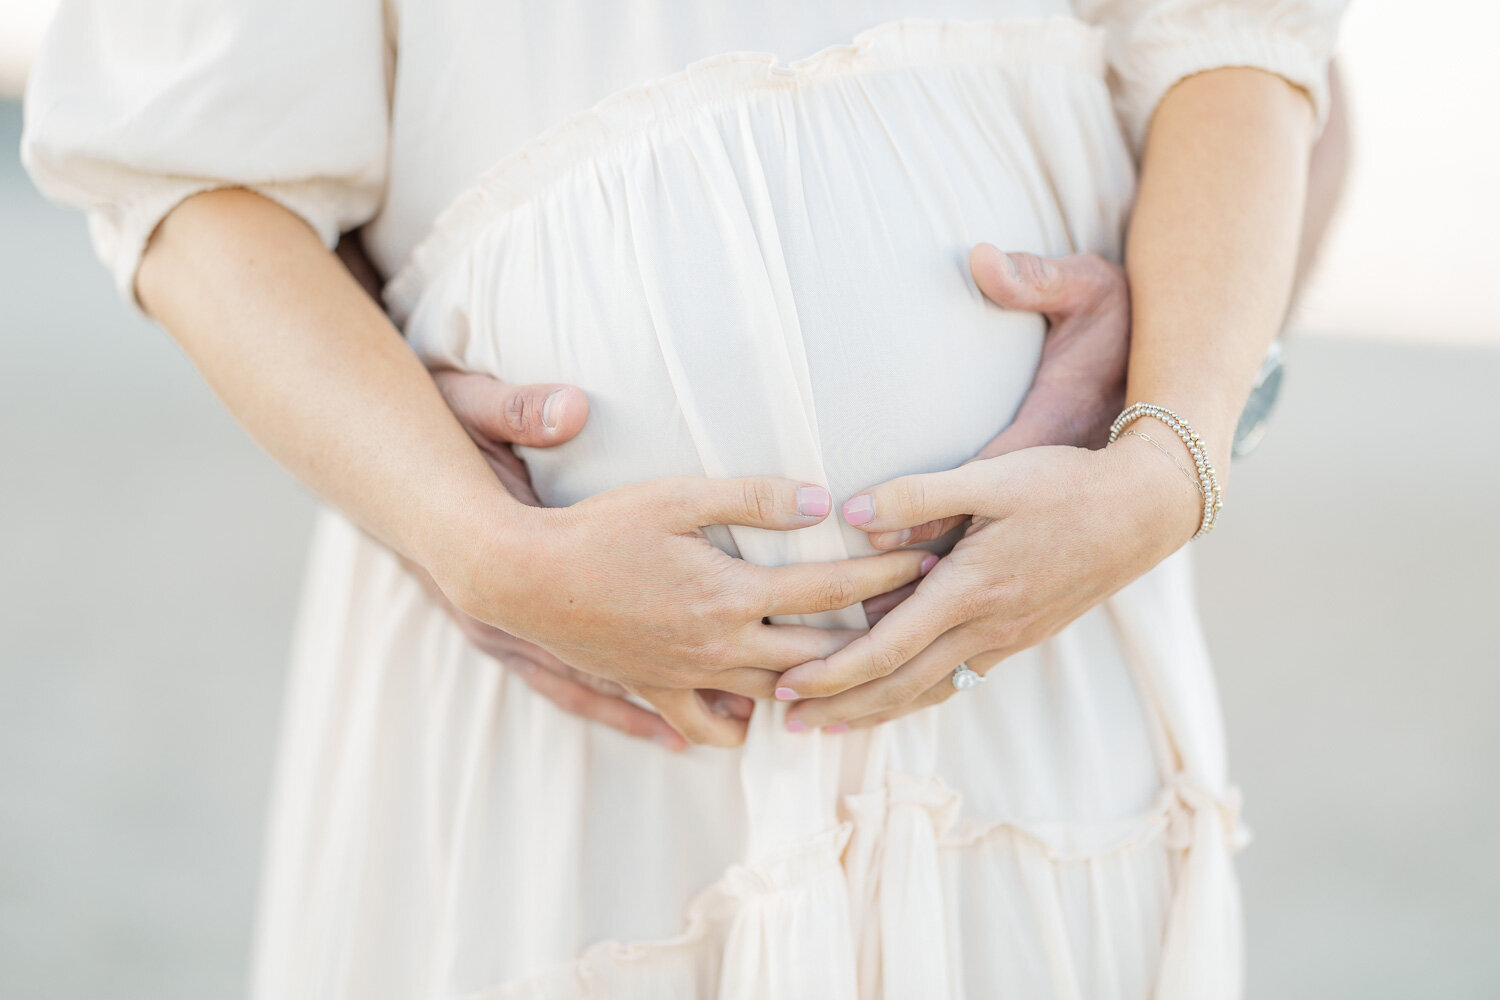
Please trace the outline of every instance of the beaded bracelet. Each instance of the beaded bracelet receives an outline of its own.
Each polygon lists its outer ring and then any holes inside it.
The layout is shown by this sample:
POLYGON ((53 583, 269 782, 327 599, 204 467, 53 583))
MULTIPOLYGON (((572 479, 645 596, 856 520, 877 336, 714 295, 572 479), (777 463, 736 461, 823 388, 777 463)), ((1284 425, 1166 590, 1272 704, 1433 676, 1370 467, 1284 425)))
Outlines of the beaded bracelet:
POLYGON ((1223 505, 1222 492, 1202 441, 1185 420, 1172 410, 1153 404, 1139 402, 1129 405, 1115 420, 1110 428, 1109 443, 1114 444, 1128 425, 1143 417, 1152 417, 1173 430, 1190 452, 1197 472, 1199 489, 1203 499, 1203 509, 1199 529, 1192 538, 1201 538, 1211 532, 1216 523, 1217 516, 1223 505))

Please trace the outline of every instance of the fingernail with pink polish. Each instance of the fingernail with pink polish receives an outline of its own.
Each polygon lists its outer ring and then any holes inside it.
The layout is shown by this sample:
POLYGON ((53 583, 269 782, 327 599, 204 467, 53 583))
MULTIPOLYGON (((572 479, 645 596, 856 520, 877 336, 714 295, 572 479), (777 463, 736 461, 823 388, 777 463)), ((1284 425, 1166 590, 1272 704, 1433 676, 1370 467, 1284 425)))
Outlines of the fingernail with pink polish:
POLYGON ((798 514, 807 517, 822 517, 827 515, 831 508, 831 496, 827 490, 821 487, 813 486, 798 487, 796 495, 798 514))
POLYGON ((939 560, 937 556, 933 555, 929 555, 921 562, 920 569, 921 574, 926 575, 935 567, 939 560))
POLYGON ((794 690, 788 687, 777 687, 774 692, 776 700, 785 701, 790 701, 797 700, 799 696, 794 690))
POLYGON ((653 737, 653 741, 667 749, 675 752, 679 752, 684 749, 681 739, 665 734, 658 734, 653 737))
POLYGON ((849 524, 857 526, 866 524, 874 520, 874 508, 872 496, 864 494, 852 498, 844 504, 843 509, 846 520, 849 524))
POLYGON ((802 721, 793 719, 786 722, 786 730, 793 733, 800 733, 806 731, 807 727, 802 721))
POLYGON ((850 728, 847 723, 837 723, 824 727, 824 732, 830 734, 836 735, 846 733, 850 728))

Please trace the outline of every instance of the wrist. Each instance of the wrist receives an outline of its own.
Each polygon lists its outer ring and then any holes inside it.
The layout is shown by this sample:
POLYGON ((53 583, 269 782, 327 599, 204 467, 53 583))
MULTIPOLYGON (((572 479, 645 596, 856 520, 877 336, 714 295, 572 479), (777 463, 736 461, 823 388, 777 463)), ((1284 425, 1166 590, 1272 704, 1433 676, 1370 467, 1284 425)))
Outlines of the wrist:
POLYGON ((465 506, 469 516, 448 520, 444 530, 430 541, 427 557, 422 561, 446 597, 461 609, 487 623, 514 632, 510 618, 523 606, 520 598, 528 573, 526 568, 538 565, 540 540, 554 511, 521 503, 499 487, 465 506))
POLYGON ((1129 508, 1135 512, 1134 527, 1146 537, 1160 538, 1170 552, 1193 538, 1203 524, 1204 500, 1191 452, 1172 430, 1151 417, 1135 421, 1104 452, 1112 460, 1129 508))
MULTIPOLYGON (((1139 403, 1169 411, 1170 416, 1161 419, 1145 413, 1120 429, 1122 434, 1132 428, 1158 442, 1191 472, 1195 481, 1199 479, 1197 464, 1198 458, 1183 437, 1170 425, 1174 416, 1183 429, 1197 438, 1197 445, 1217 487, 1220 500, 1226 495, 1230 476, 1233 439, 1244 401, 1225 393, 1155 391, 1132 383, 1127 396, 1127 408, 1139 403)), ((1210 483, 1200 483, 1205 489, 1210 483)))
MULTIPOLYGON (((1228 400, 1178 392, 1170 392, 1132 386, 1127 394, 1126 405, 1141 402, 1171 410, 1199 437, 1209 461, 1222 478, 1228 471, 1233 435, 1243 403, 1236 404, 1228 400)), ((1154 436, 1160 433, 1181 444, 1175 432, 1152 417, 1143 417, 1139 427, 1154 436)))

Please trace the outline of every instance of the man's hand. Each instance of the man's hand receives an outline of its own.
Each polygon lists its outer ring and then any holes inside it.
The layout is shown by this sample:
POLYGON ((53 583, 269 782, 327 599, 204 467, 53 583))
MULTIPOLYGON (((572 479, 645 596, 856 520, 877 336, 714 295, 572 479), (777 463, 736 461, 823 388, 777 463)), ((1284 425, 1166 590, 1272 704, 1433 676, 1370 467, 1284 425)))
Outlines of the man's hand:
MULTIPOLYGON (((986 298, 1007 309, 1042 313, 1049 322, 1038 369, 1014 420, 975 456, 976 461, 1039 445, 1103 446, 1111 420, 1123 407, 1130 324, 1130 296, 1123 269, 1092 253, 1049 259, 1025 253, 1004 253, 988 243, 978 244, 970 253, 971 274, 986 298)), ((907 529, 871 534, 871 543, 878 549, 890 549, 938 538, 969 520, 965 516, 943 518, 907 529)))
POLYGON ((515 387, 488 375, 436 369, 432 374, 438 389, 455 416, 488 461, 509 493, 524 504, 540 506, 524 463, 514 452, 512 446, 552 447, 569 441, 583 429, 588 417, 588 401, 585 392, 575 387, 557 384, 537 384, 515 387))

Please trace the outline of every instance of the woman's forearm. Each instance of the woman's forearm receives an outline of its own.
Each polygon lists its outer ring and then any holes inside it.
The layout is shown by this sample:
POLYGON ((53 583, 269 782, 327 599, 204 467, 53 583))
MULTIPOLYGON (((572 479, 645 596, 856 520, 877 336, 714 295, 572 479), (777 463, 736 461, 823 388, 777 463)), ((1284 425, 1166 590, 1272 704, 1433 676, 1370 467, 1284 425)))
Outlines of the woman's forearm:
MULTIPOLYGON (((1102 449, 1039 447, 1021 449, 944 472, 898 478, 869 489, 859 528, 876 535, 957 516, 970 516, 970 528, 920 587, 862 637, 831 656, 784 673, 778 683, 801 699, 788 713, 788 726, 872 725, 953 696, 959 666, 979 673, 1051 636, 1174 552, 1198 529, 1202 508, 1192 488, 1145 443, 1123 443, 1102 449)), ((1312 122, 1310 103, 1302 93, 1263 71, 1233 69, 1208 72, 1180 83, 1159 106, 1150 130, 1127 253, 1133 324, 1126 397, 1173 408, 1193 425, 1223 475, 1235 423, 1268 343, 1281 324, 1296 255, 1312 122)), ((1165 432, 1161 444, 1188 453, 1175 434, 1165 432)))
POLYGON ((746 722, 713 714, 694 691, 703 688, 769 698, 781 670, 828 655, 852 637, 847 633, 766 622, 768 616, 814 614, 875 597, 913 582, 931 564, 924 550, 910 550, 841 562, 764 567, 731 557, 711 544, 699 528, 726 523, 788 532, 825 520, 832 502, 823 486, 767 477, 747 479, 668 478, 618 487, 561 510, 525 507, 507 493, 400 335, 336 258, 298 218, 257 194, 227 190, 185 200, 158 228, 137 276, 141 304, 178 339, 231 411, 276 459, 385 542, 427 569, 458 610, 539 646, 566 663, 585 664, 650 701, 670 724, 691 741, 734 746, 743 740, 746 722))
POLYGON ((167 327, 233 414, 274 458, 382 541, 429 567, 460 565, 465 532, 493 531, 498 507, 514 504, 443 401, 428 374, 389 321, 303 221, 269 200, 242 189, 200 193, 179 205, 160 225, 143 259, 137 278, 137 295, 147 312, 167 327))
POLYGON ((1306 94, 1270 73, 1252 69, 1221 69, 1190 77, 1171 90, 1156 111, 1147 137, 1138 198, 1129 233, 1126 266, 1132 293, 1132 332, 1127 399, 1155 403, 1176 410, 1198 431, 1221 474, 1226 470, 1233 431, 1265 351, 1283 322, 1297 255, 1314 116, 1306 94))

